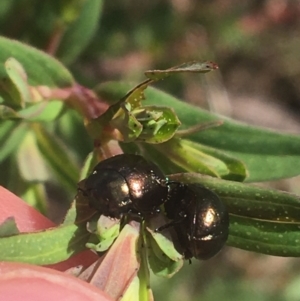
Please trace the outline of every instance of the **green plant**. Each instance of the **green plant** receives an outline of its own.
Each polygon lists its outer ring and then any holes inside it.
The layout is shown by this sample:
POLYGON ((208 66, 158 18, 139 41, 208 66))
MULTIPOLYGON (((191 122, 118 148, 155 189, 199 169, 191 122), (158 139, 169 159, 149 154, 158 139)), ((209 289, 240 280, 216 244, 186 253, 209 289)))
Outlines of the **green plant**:
MULTIPOLYGON (((299 147, 300 143, 299 137, 252 127, 213 114, 190 105, 148 85, 175 73, 194 72, 208 72, 217 68, 216 64, 209 62, 200 63, 194 62, 163 70, 152 70, 145 72, 147 79, 135 87, 125 82, 111 82, 99 84, 92 90, 77 83, 71 72, 54 58, 36 49, 6 38, 0 38, 0 97, 0 137, 1 145, 0 156, 1 168, 10 172, 1 174, 1 183, 41 210, 45 212, 45 201, 49 195, 49 187, 63 187, 65 200, 76 194, 77 182, 88 174, 96 162, 119 152, 138 152, 154 161, 173 179, 189 182, 198 182, 217 193, 226 204, 230 213, 230 233, 228 245, 260 253, 281 256, 300 256, 300 227, 299 215, 300 205, 298 196, 248 185, 248 183, 292 177, 300 173, 299 147)), ((11 220, 1 226, 6 229, 0 240, 0 259, 26 262, 43 265, 59 262, 89 247, 95 249, 99 243, 97 235, 91 235, 96 226, 85 199, 79 193, 63 222, 59 227, 42 232, 19 234, 11 220), (34 248, 39 243, 38 257, 34 248)), ((158 257, 149 264, 156 274, 169 277, 179 270, 182 265, 182 259, 167 242, 145 230, 145 224, 135 223, 125 227, 109 252, 111 257, 118 256, 118 248, 122 250, 122 242, 129 241, 129 255, 132 270, 139 267, 140 258, 135 255, 135 244, 140 243, 141 265, 138 277, 133 277, 128 295, 139 293, 142 301, 149 297, 149 273, 146 254, 140 241, 151 243, 154 258, 160 249, 168 255, 166 261, 158 257)), ((58 9, 68 29, 57 52, 58 57, 67 64, 74 60, 87 43, 78 43, 76 32, 82 30, 91 34, 86 39, 90 39, 96 22, 83 20, 85 11, 100 11, 101 1, 78 2, 73 15, 63 13, 72 11, 66 4, 58 9), (80 15, 81 4, 85 6, 80 15), (91 30, 85 29, 88 23, 91 30)), ((107 237, 110 241, 118 236, 119 232, 114 231, 107 237)), ((117 278, 121 270, 115 270, 117 278)))

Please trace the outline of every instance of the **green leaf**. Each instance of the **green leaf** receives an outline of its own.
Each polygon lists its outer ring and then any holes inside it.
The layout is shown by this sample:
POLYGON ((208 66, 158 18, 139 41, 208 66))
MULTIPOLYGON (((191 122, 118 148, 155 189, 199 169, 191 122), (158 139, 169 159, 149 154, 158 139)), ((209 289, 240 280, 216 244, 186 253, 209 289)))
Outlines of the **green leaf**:
POLYGON ((121 136, 118 138, 121 140, 127 142, 135 141, 140 135, 143 129, 142 125, 129 110, 126 109, 126 105, 122 105, 122 106, 118 112, 113 118, 110 122, 111 127, 116 129, 120 131, 121 136))
MULTIPOLYGON (((114 138, 120 141, 129 142, 137 140, 155 144, 167 141, 173 137, 180 124, 180 122, 172 109, 167 107, 149 106, 142 106, 141 102, 144 98, 144 91, 152 81, 150 80, 146 80, 132 89, 120 100, 109 107, 107 111, 96 119, 101 128, 97 131, 97 126, 94 121, 91 121, 89 125, 89 131, 92 135, 97 132, 102 134, 101 141, 105 141, 103 132, 103 128, 109 125, 112 129, 116 129, 120 132, 114 138)), ((101 137, 99 133, 97 137, 101 137)))
POLYGON ((86 178, 92 171, 96 164, 98 163, 97 156, 96 152, 93 152, 89 153, 85 160, 83 167, 81 169, 80 176, 80 180, 82 180, 86 178))
POLYGON ((173 138, 165 143, 159 144, 154 146, 161 154, 165 154, 166 158, 182 168, 184 171, 201 173, 221 178, 241 181, 245 179, 246 175, 245 167, 242 162, 231 157, 220 151, 184 139, 173 138))
POLYGON ((55 121, 55 128, 58 135, 63 138, 64 142, 69 150, 71 150, 79 161, 79 162, 83 162, 87 155, 93 148, 93 142, 90 136, 88 135, 81 116, 74 110, 69 110, 65 107, 67 109, 63 111, 62 116, 55 121), (77 138, 80 137, 80 139, 77 138))
POLYGON ((158 244, 157 243, 153 238, 149 238, 149 247, 150 247, 148 260, 152 271, 156 275, 169 278, 173 276, 174 274, 180 270, 183 265, 183 259, 176 261, 174 261, 165 255, 158 244))
POLYGON ((221 178, 224 175, 228 175, 229 171, 225 163, 222 161, 212 156, 206 154, 198 149, 186 145, 184 140, 174 138, 166 143, 155 146, 155 148, 159 150, 162 153, 171 161, 182 168, 183 170, 191 172, 196 172, 213 176, 221 178))
POLYGON ((194 61, 186 63, 164 70, 150 70, 145 72, 145 74, 149 79, 154 80, 160 80, 165 78, 169 76, 174 73, 181 73, 185 72, 194 73, 206 73, 216 69, 218 69, 218 65, 216 63, 212 62, 201 62, 194 61))
POLYGON ((228 173, 221 176, 222 179, 234 180, 235 181, 244 181, 248 174, 245 166, 243 162, 229 155, 222 151, 217 150, 217 149, 205 146, 198 143, 195 143, 191 141, 185 141, 185 144, 195 148, 203 152, 204 153, 222 161, 224 163, 225 163, 228 170, 228 173))
POLYGON ((0 238, 9 236, 19 234, 19 230, 16 224, 15 219, 14 217, 9 217, 0 224, 0 238))
MULTIPOLYGON (((140 286, 140 281, 138 276, 135 276, 134 279, 132 279, 128 287, 125 292, 122 296, 122 301, 136 301, 143 300, 141 297, 141 299, 139 298, 140 286)), ((144 300, 151 300, 151 298, 147 298, 144 300)), ((151 291, 151 289, 149 286, 148 291, 151 291)), ((153 298, 152 299, 153 301, 153 298)))
POLYGON ((94 243, 95 238, 91 237, 92 241, 86 244, 87 248, 93 249, 97 252, 103 252, 107 250, 113 243, 119 235, 120 233, 120 220, 114 219, 111 218, 103 215, 101 215, 98 219, 93 222, 90 221, 88 226, 88 230, 96 235, 97 239, 94 243))
POLYGON ((230 227, 230 234, 228 240, 228 245, 247 250, 275 256, 298 257, 300 256, 300 222, 295 223, 273 222, 242 218, 237 216, 231 216, 230 219, 233 226, 230 227))
POLYGON ((43 214, 46 215, 48 211, 48 207, 47 200, 48 197, 44 183, 34 182, 36 183, 29 183, 27 182, 23 184, 26 186, 25 190, 19 196, 19 197, 32 207, 33 207, 43 214))
MULTIPOLYGON (((74 79, 68 70, 59 62, 55 58, 32 47, 19 42, 2 37, 0 37, 0 75, 1 81, 7 80, 7 76, 4 64, 7 60, 12 57, 21 63, 27 74, 28 78, 28 83, 31 85, 46 85, 52 87, 68 87, 74 85, 74 79)), ((3 96, 3 92, 1 88, 1 82, 0 84, 0 96, 3 96)))
POLYGON ((148 229, 148 230, 151 235, 151 236, 155 241, 160 250, 160 254, 162 250, 164 254, 168 256, 167 257, 174 261, 179 261, 183 259, 183 256, 179 253, 177 251, 174 246, 173 242, 169 239, 160 233, 153 231, 150 229, 148 229))
POLYGON ((35 182, 39 182, 49 180, 50 177, 49 172, 45 166, 43 157, 37 145, 36 137, 32 131, 28 131, 25 136, 22 142, 20 143, 16 154, 18 163, 19 171, 23 179, 27 181, 35 182))
POLYGON ((8 261, 21 262, 42 265, 47 265, 57 263, 65 260, 69 258, 73 255, 87 248, 84 246, 90 235, 86 230, 85 225, 80 226, 72 224, 73 225, 63 226, 39 232, 29 233, 22 233, 8 237, 0 238, 0 261, 8 261))
POLYGON ((4 105, 0 105, 0 120, 15 119, 20 119, 21 117, 15 110, 8 106, 4 105))
POLYGON ((0 20, 5 20, 7 16, 13 8, 15 4, 15 2, 10 0, 4 0, 6 1, 1 1, 0 12, 0 20))
POLYGON ((120 101, 121 102, 125 102, 131 105, 131 110, 141 107, 142 103, 141 103, 145 98, 144 92, 152 81, 148 80, 146 80, 136 86, 128 92, 127 93, 120 101))
MULTIPOLYGON (((88 200, 83 194, 82 190, 78 189, 77 193, 74 200, 71 205, 65 217, 64 218, 62 225, 63 226, 71 225, 75 223, 78 224, 85 223, 91 219, 94 215, 95 214, 95 210, 91 209, 89 205, 88 200)), ((78 183, 78 188, 80 185, 80 183, 78 183)))
POLYGON ((153 217, 148 221, 146 229, 144 229, 145 233, 144 234, 146 241, 148 257, 149 264, 152 271, 157 275, 169 278, 179 271, 183 265, 184 260, 182 255, 176 249, 174 245, 171 233, 167 230, 162 233, 161 232, 157 232, 154 230, 166 224, 166 219, 160 215, 158 215, 153 217))
POLYGON ((36 103, 29 104, 22 110, 18 111, 18 115, 19 117, 27 120, 33 122, 50 122, 55 120, 61 116, 64 111, 65 107, 65 103, 63 101, 59 100, 43 100, 45 101, 40 101, 36 103))
MULTIPOLYGON (((141 101, 145 99, 144 95, 144 91, 148 86, 151 82, 150 80, 146 80, 133 88, 121 97, 117 98, 120 100, 114 102, 108 109, 107 111, 96 119, 100 124, 104 126, 105 125, 112 120, 115 115, 116 120, 117 119, 121 117, 120 116, 124 115, 124 112, 129 112, 137 108, 141 108, 141 101)), ((98 88, 96 86, 95 91, 97 94, 98 88)), ((127 114, 124 118, 128 118, 127 114)))
POLYGON ((300 221, 300 197, 289 193, 275 190, 266 189, 241 183, 226 181, 204 176, 194 173, 182 173, 184 174, 170 175, 170 178, 186 182, 199 182, 208 188, 216 192, 224 201, 232 214, 260 219, 265 219, 277 221, 300 221))
POLYGON ((25 136, 25 135, 28 130, 28 126, 25 124, 19 123, 14 121, 6 120, 4 121, 0 121, 0 162, 7 158, 10 155, 15 152, 25 136))
POLYGON ((33 128, 36 135, 38 146, 40 150, 44 157, 48 162, 58 178, 71 190, 73 191, 75 188, 79 178, 79 167, 75 164, 70 156, 68 151, 62 141, 55 136, 44 129, 43 127, 37 125, 33 128))
POLYGON ((45 101, 40 101, 36 103, 31 103, 26 105, 26 108, 16 111, 10 107, 4 105, 0 105, 0 119, 4 120, 11 119, 25 119, 32 122, 48 122, 53 121, 57 119, 64 113, 65 105, 64 101, 58 100, 43 100, 45 101))
POLYGON ((265 189, 240 183, 221 180, 215 178, 205 177, 198 174, 178 174, 169 176, 173 180, 190 183, 200 183, 215 192, 227 206, 230 216, 230 230, 229 234, 228 245, 252 251, 271 255, 284 256, 300 256, 300 198, 295 195, 280 191, 265 189))
POLYGON ((120 145, 124 153, 132 153, 139 154, 143 156, 149 160, 155 162, 165 174, 171 174, 179 172, 185 172, 186 170, 172 161, 164 154, 156 149, 153 144, 146 144, 125 143, 120 143, 120 145))
POLYGON ((124 104, 110 122, 111 126, 119 130, 122 136, 120 139, 125 142, 140 141, 155 144, 164 142, 172 138, 180 124, 180 122, 173 110, 167 107, 147 106, 136 108, 131 111, 130 105, 124 104))
POLYGON ((31 95, 30 90, 28 86, 27 79, 27 75, 23 67, 17 60, 13 58, 9 58, 5 63, 5 69, 10 81, 5 82, 9 87, 7 92, 11 95, 12 104, 18 108, 24 108, 26 102, 31 102, 31 95))
POLYGON ((102 12, 103 0, 87 0, 84 4, 80 11, 79 17, 70 25, 64 35, 60 45, 57 52, 57 56, 66 64, 72 64, 83 51, 94 37, 96 33, 101 15, 102 12))
POLYGON ((162 143, 172 138, 180 125, 180 122, 172 108, 165 107, 151 106, 144 106, 139 109, 138 108, 132 111, 132 115, 134 115, 136 119, 142 126, 142 130, 139 136, 138 135, 138 140, 143 141, 154 144, 162 143))
MULTIPOLYGON (((223 120, 223 125, 193 134, 189 138, 190 140, 216 149, 221 151, 227 155, 243 162, 248 172, 248 176, 245 181, 252 182, 272 180, 296 176, 300 174, 300 137, 295 135, 283 134, 261 128, 251 126, 225 118, 224 118, 183 102, 161 91, 150 87, 145 93, 146 96, 145 105, 154 105, 158 104, 168 106, 173 108, 182 124, 182 128, 188 128, 200 123, 223 120)), ((123 96, 131 85, 125 83, 112 82, 105 83, 97 87, 97 94, 112 103, 123 96)))

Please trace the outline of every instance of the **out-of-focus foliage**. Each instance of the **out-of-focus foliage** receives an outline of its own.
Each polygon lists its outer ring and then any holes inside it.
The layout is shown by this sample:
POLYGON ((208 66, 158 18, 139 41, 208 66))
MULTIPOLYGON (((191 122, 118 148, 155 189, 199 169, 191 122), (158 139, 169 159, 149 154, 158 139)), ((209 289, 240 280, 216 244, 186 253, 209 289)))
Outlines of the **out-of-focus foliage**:
MULTIPOLYGON (((295 1, 237 1, 231 0, 224 3, 220 0, 211 2, 183 1, 153 1, 145 3, 114 1, 97 1, 84 7, 84 11, 103 12, 101 19, 97 19, 97 27, 91 13, 87 22, 94 30, 82 26, 83 33, 79 32, 75 39, 64 47, 58 43, 57 58, 64 59, 63 48, 73 59, 67 63, 77 72, 83 83, 91 85, 109 79, 135 80, 140 78, 144 71, 153 67, 166 68, 176 65, 181 62, 197 59, 217 59, 225 86, 235 93, 258 93, 272 97, 294 107, 298 107, 299 88, 296 84, 299 76, 298 51, 300 39, 297 33, 300 27, 299 16, 299 4, 295 1), (82 51, 76 50, 77 55, 72 54, 79 44, 82 51), (76 48, 72 43, 77 40, 76 48), (89 43, 85 42, 89 38, 89 43)), ((56 44, 56 34, 62 38, 64 46, 78 24, 76 17, 76 9, 81 9, 85 1, 56 1, 46 0, 42 2, 35 0, 3 0, 0 4, 0 25, 2 35, 22 40, 43 49, 55 51, 56 47, 50 43, 56 44), (62 28, 70 26, 65 34, 67 37, 61 34, 62 28), (68 4, 71 8, 68 14, 68 4)), ((176 78, 162 84, 167 91, 169 86, 171 91, 179 95, 189 96, 190 100, 204 103, 207 99, 197 77, 190 76, 183 78, 176 78)), ((217 75, 211 75, 210 85, 215 83, 217 75)))
MULTIPOLYGON (((196 75, 176 76, 158 85, 183 99, 214 109, 211 91, 224 87, 232 94, 260 94, 283 104, 295 115, 299 114, 300 92, 299 86, 300 68, 299 59, 300 37, 300 4, 296 1, 274 1, 270 0, 258 1, 194 1, 190 0, 142 1, 62 0, 0 0, 0 35, 28 43, 53 55, 63 62, 71 71, 73 76, 80 84, 91 87, 107 80, 140 81, 145 70, 156 68, 164 69, 191 60, 216 60, 220 68, 220 73, 210 74, 203 79, 196 75)), ((54 123, 44 123, 45 127, 35 125, 34 120, 25 125, 15 121, 1 122, 0 127, 5 135, 0 140, 6 143, 0 146, 6 150, 0 154, 5 157, 18 148, 17 156, 1 162, 0 182, 45 210, 42 200, 46 195, 62 201, 73 199, 73 185, 77 180, 83 161, 92 149, 91 139, 87 136, 79 115, 73 111, 66 112, 61 108, 51 107, 51 122, 59 117, 54 123), (41 150, 54 170, 42 165, 37 150, 41 150), (69 168, 62 178, 69 180, 62 182, 59 176, 64 170, 64 165, 68 160, 69 168), (46 191, 36 181, 36 175, 47 182, 46 191), (30 189, 25 189, 24 178, 32 183, 30 189), (36 136, 27 133, 29 127, 35 129, 36 136), (28 163, 17 167, 16 160, 28 163), (60 160, 53 156, 54 152, 59 153, 60 160), (63 184, 66 190, 61 190, 63 184)), ((299 300, 298 284, 299 260, 283 259, 228 249, 215 258, 205 263, 186 264, 183 271, 170 280, 154 280, 154 287, 158 300, 249 300, 299 300)), ((40 64, 41 71, 45 70, 45 66, 40 64)), ((66 83, 72 82, 71 76, 66 83)), ((269 112, 260 112, 266 116, 269 112)))

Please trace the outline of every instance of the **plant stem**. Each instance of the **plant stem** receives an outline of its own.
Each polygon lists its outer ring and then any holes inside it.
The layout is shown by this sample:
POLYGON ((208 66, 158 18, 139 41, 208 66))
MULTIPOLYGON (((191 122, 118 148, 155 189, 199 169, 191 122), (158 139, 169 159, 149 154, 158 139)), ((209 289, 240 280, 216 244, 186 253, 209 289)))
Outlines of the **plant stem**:
POLYGON ((153 296, 152 291, 150 287, 150 274, 148 264, 148 248, 146 236, 145 222, 143 220, 141 227, 141 232, 139 246, 140 254, 140 258, 141 262, 140 269, 138 273, 140 283, 139 300, 142 301, 151 301, 153 300, 153 296))

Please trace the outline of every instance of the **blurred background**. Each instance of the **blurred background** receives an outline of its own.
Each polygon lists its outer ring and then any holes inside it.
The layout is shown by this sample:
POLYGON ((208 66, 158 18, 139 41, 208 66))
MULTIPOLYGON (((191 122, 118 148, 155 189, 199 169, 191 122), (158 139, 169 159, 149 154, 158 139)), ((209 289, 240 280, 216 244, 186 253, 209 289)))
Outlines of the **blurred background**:
MULTIPOLYGON (((232 0, 222 1, 164 0, 140 1, 120 0, 99 2, 99 15, 90 21, 96 23, 92 28, 87 25, 85 29, 79 33, 73 44, 68 39, 68 26, 75 24, 88 1, 82 0, 0 0, 0 35, 20 40, 39 48, 55 56, 67 66, 79 83, 91 88, 102 82, 114 80, 130 81, 134 85, 143 80, 145 70, 167 68, 192 60, 208 60, 216 62, 220 69, 204 76, 192 74, 176 76, 157 84, 158 87, 186 101, 223 115, 255 125, 263 126, 280 131, 299 134, 300 128, 300 0, 248 0, 242 1, 232 0)), ((186 263, 184 268, 171 279, 152 278, 155 300, 189 300, 216 301, 239 300, 248 301, 277 300, 300 301, 300 259, 282 258, 262 255, 231 248, 226 248, 210 261, 186 263)), ((276 188, 300 194, 299 178, 263 184, 276 188)), ((82 159, 91 149, 91 143, 87 146, 83 145, 82 159)))

